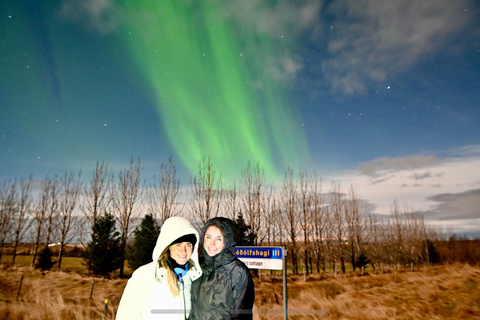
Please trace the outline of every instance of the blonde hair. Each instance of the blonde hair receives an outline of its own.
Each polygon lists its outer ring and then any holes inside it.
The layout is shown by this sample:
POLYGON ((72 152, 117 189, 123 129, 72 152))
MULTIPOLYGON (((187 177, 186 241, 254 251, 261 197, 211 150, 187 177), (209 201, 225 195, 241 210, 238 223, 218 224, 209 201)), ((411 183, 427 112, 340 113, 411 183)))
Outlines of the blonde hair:
MULTIPOLYGON (((167 273, 167 278, 166 276, 168 286, 173 297, 176 297, 180 295, 179 281, 177 276, 168 263, 168 261, 170 257, 169 247, 167 247, 160 256, 158 260, 159 267, 162 267, 166 269, 167 273)), ((194 266, 194 262, 190 259, 188 262, 189 264, 189 268, 192 268, 194 266)))

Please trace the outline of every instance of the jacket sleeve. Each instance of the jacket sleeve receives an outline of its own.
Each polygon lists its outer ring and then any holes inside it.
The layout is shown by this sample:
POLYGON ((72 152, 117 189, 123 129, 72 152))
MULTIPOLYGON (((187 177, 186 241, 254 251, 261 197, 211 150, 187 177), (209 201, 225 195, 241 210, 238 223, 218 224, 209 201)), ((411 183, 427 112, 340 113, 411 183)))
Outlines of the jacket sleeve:
POLYGON ((143 312, 145 305, 145 297, 144 293, 146 289, 141 284, 142 282, 139 276, 134 273, 131 279, 129 279, 122 295, 117 311, 115 320, 135 320, 144 318, 143 312))
POLYGON ((250 320, 253 318, 252 311, 255 295, 254 289, 254 285, 249 269, 240 261, 237 262, 235 273, 234 271, 232 279, 233 289, 233 296, 234 302, 232 315, 232 319, 250 320))
POLYGON ((198 297, 199 288, 201 283, 201 278, 192 282, 191 290, 190 294, 191 300, 191 308, 190 315, 188 319, 191 320, 196 320, 201 318, 197 315, 199 307, 198 304, 199 304, 198 297))

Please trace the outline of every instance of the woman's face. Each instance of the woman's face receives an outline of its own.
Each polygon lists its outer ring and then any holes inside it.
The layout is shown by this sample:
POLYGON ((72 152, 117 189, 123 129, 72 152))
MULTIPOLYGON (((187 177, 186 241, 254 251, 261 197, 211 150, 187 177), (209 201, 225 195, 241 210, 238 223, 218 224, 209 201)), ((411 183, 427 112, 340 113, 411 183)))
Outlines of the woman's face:
POLYGON ((182 242, 170 246, 169 248, 171 257, 173 259, 180 265, 185 265, 189 260, 191 256, 193 251, 193 247, 192 243, 188 242, 182 242))
POLYGON ((212 257, 221 252, 224 247, 224 239, 223 235, 221 231, 218 227, 214 226, 209 226, 206 230, 204 240, 204 248, 208 255, 212 257))

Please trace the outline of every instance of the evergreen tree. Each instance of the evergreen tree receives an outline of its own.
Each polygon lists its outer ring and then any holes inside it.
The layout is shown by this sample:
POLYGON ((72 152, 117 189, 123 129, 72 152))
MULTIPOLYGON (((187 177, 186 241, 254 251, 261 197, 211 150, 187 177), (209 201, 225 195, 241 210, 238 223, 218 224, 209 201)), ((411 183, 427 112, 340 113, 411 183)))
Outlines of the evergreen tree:
POLYGON ((39 258, 36 264, 35 263, 35 268, 40 269, 43 271, 48 270, 50 270, 56 262, 52 260, 53 254, 49 247, 47 246, 39 252, 39 258))
POLYGON ((428 251, 428 262, 434 264, 439 262, 440 258, 439 252, 438 251, 434 242, 429 239, 428 239, 424 241, 424 245, 426 244, 428 251))
POLYGON ((112 214, 105 213, 103 216, 99 217, 92 227, 92 238, 90 243, 88 243, 84 256, 86 267, 92 272, 97 275, 107 276, 109 274, 120 267, 121 261, 121 248, 120 244, 121 240, 121 236, 115 227, 115 220, 112 214))
POLYGON ((134 232, 134 237, 135 237, 133 246, 130 247, 130 251, 127 255, 128 263, 131 269, 136 269, 140 266, 152 261, 152 253, 156 244, 157 239, 159 235, 159 228, 156 222, 151 214, 147 214, 142 221, 140 225, 134 232))
POLYGON ((355 263, 356 267, 360 268, 364 267, 364 268, 368 267, 366 266, 371 263, 371 260, 368 258, 366 250, 362 249, 358 257, 356 258, 355 263))
POLYGON ((251 230, 251 226, 247 225, 246 224, 242 213, 240 212, 237 219, 233 221, 234 227, 234 235, 235 241, 237 246, 250 246, 254 245, 254 243, 256 236, 251 230))

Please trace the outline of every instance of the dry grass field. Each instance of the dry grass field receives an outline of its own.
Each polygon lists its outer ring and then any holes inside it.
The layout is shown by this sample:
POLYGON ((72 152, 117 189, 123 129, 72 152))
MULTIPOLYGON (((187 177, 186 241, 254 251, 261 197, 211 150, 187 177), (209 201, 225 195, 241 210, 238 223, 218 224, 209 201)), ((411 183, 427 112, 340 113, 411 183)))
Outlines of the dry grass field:
MULTIPOLYGON (((457 265, 448 267, 432 267, 422 271, 372 274, 361 276, 357 274, 351 274, 346 276, 318 275, 307 277, 306 281, 301 280, 289 279, 288 290, 288 299, 289 319, 348 319, 353 320, 380 319, 480 319, 480 268, 466 265, 457 265)), ((282 295, 282 282, 272 283, 263 282, 256 284, 257 293, 256 306, 258 312, 257 319, 283 319, 283 314, 270 313, 269 310, 281 311, 282 295)))
MULTIPOLYGON (((380 273, 372 273, 361 276, 353 273, 335 276, 329 273, 308 276, 305 281, 303 276, 289 276, 288 285, 288 297, 289 319, 455 319, 480 319, 480 268, 467 265, 454 265, 446 267, 432 267, 415 271, 380 273)), ((10 267, 0 264, 0 319, 48 320, 89 319, 114 319, 114 314, 127 280, 93 278, 76 272, 54 271, 44 273, 25 267, 10 267), (105 317, 105 298, 109 299, 105 317), (23 274, 23 279, 20 292, 18 292, 20 280, 23 274), (92 279, 94 283, 91 299, 92 279)), ((270 278, 262 274, 262 279, 255 278, 256 291, 255 314, 254 319, 283 319, 282 278, 270 278)))

